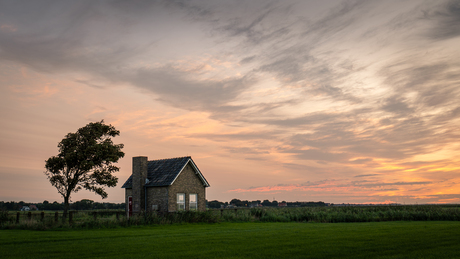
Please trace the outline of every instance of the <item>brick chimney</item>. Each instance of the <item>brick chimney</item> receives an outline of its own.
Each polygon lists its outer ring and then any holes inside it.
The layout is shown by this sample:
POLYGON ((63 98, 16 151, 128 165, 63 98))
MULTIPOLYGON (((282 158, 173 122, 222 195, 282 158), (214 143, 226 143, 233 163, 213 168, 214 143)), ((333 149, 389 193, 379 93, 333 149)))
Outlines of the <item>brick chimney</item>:
POLYGON ((147 177, 148 163, 148 157, 138 156, 140 157, 133 157, 133 167, 132 176, 133 174, 132 183, 132 191, 133 213, 138 213, 145 209, 145 196, 144 185, 147 177))

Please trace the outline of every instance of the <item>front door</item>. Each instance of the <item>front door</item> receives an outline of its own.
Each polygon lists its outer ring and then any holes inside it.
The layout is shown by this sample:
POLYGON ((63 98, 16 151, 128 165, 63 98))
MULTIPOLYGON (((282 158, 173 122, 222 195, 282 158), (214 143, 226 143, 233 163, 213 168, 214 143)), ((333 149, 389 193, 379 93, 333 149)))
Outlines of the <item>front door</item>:
POLYGON ((131 217, 132 215, 132 196, 129 196, 128 199, 128 217, 131 217))

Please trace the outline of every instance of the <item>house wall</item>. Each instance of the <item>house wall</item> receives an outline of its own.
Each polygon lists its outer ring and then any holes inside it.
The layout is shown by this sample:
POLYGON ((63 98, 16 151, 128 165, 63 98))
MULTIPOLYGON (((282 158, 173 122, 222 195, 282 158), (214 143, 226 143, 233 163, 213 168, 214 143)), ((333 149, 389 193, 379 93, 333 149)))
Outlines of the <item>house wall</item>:
POLYGON ((188 163, 173 184, 169 187, 168 196, 168 211, 172 212, 177 210, 177 203, 176 201, 177 197, 177 193, 185 193, 185 209, 189 211, 189 194, 197 193, 198 210, 202 211, 206 211, 206 206, 205 187, 199 178, 192 166, 188 163))
POLYGON ((153 210, 151 205, 157 205, 158 207, 158 211, 163 212, 167 212, 168 210, 168 187, 148 187, 146 191, 147 191, 147 211, 149 212, 153 210))
POLYGON ((128 197, 131 196, 132 196, 132 189, 130 188, 126 188, 125 191, 125 210, 127 214, 128 212, 128 208, 129 204, 128 197))
POLYGON ((147 177, 148 163, 148 158, 139 156, 140 157, 133 157, 133 161, 132 164, 133 168, 132 173, 133 171, 132 177, 133 175, 132 182, 132 189, 133 213, 139 213, 145 209, 145 196, 144 187, 145 181, 147 177))

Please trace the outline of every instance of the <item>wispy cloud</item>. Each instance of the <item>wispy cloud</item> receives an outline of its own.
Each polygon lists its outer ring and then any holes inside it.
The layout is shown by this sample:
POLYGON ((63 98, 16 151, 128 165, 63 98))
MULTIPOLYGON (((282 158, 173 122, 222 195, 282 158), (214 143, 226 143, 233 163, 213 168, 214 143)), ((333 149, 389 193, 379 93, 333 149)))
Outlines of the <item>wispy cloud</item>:
POLYGON ((443 3, 433 10, 425 10, 423 14, 423 18, 434 22, 431 27, 429 32, 427 33, 430 38, 437 40, 444 40, 460 36, 460 30, 458 29, 460 25, 460 5, 459 1, 455 0, 450 0, 449 2, 443 3))
MULTIPOLYGON (((421 2, 417 1, 341 1, 337 2, 257 1, 246 2, 224 1, 139 1, 129 4, 116 1, 93 1, 71 2, 40 1, 25 4, 21 2, 3 2, 0 14, 0 65, 8 71, 23 68, 34 72, 31 78, 14 85, 10 72, 0 72, 2 87, 19 100, 26 102, 22 95, 31 95, 35 98, 67 98, 72 101, 76 92, 85 91, 99 94, 89 108, 87 100, 80 103, 86 119, 105 115, 144 136, 165 136, 160 139, 195 147, 197 152, 210 153, 221 161, 228 159, 252 169, 242 169, 254 172, 247 181, 260 182, 261 187, 249 188, 226 186, 230 193, 305 192, 340 192, 342 196, 366 191, 367 197, 386 200, 393 195, 410 199, 423 194, 431 202, 441 190, 458 188, 457 163, 460 105, 460 73, 458 45, 460 33, 460 3, 456 1, 421 2), (124 108, 111 109, 107 99, 115 91, 121 91, 126 98, 114 101, 124 108), (33 79, 40 76, 58 78, 52 85, 33 79)), ((451 196, 437 199, 457 199, 451 196)), ((223 167, 229 175, 234 172, 223 167)))

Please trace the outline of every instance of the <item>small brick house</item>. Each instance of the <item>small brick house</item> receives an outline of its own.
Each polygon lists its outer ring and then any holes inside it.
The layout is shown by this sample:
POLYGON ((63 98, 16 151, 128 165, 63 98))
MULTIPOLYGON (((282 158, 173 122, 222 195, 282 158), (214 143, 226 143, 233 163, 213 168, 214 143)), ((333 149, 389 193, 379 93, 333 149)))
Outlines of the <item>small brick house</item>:
POLYGON ((122 186, 125 190, 125 194, 126 210, 129 215, 143 211, 173 212, 183 210, 195 210, 204 211, 206 208, 206 195, 205 188, 210 186, 190 156, 183 157, 148 161, 147 157, 139 156, 141 157, 133 157, 133 169, 132 174, 122 186))

